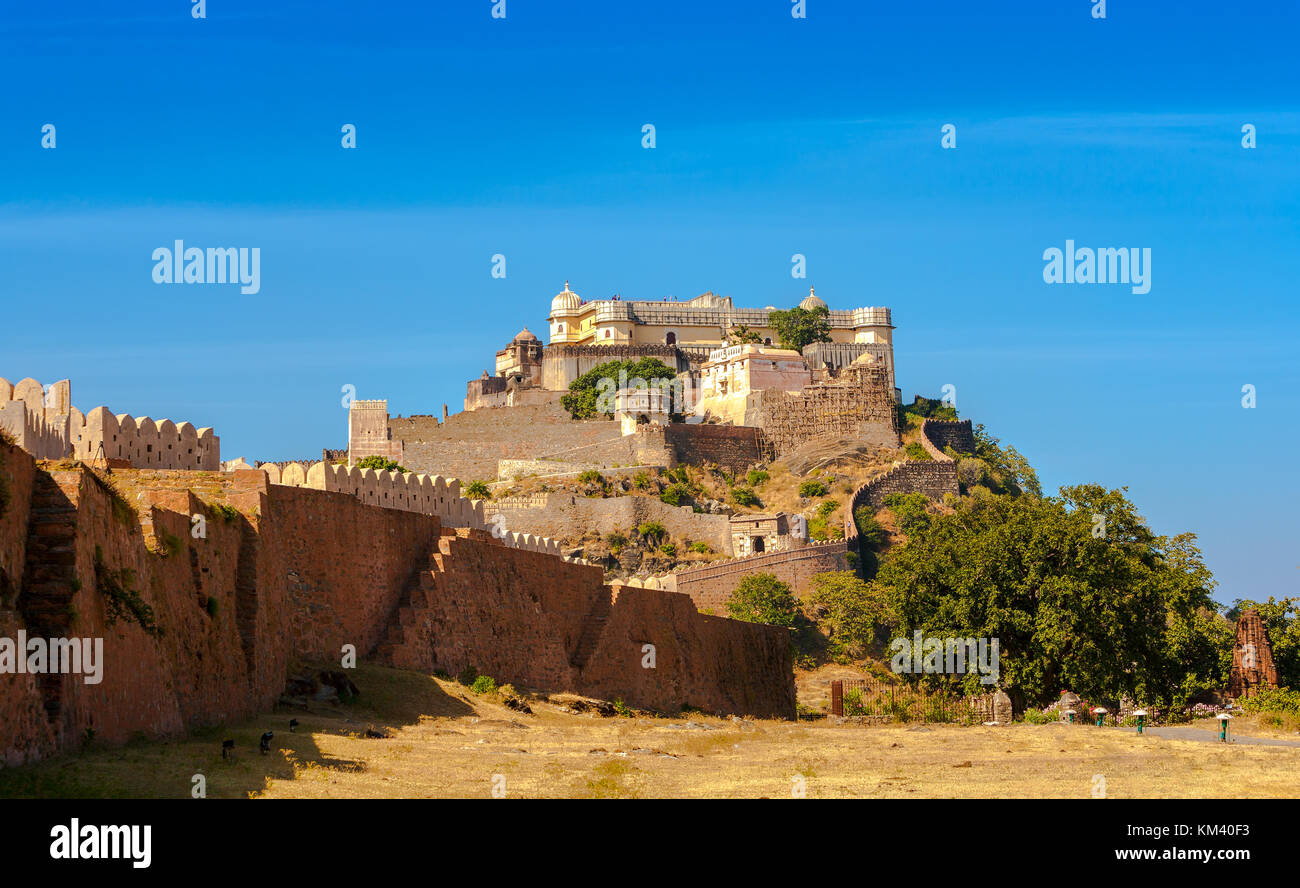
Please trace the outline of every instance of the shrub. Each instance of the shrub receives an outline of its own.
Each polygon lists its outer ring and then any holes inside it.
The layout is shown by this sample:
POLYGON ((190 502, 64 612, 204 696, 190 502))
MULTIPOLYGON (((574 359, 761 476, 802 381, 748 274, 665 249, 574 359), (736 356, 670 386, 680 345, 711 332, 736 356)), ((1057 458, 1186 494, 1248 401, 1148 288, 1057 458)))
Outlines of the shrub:
POLYGON ((1045 712, 1039 709, 1031 707, 1024 712, 1023 719, 1026 724, 1035 725, 1042 725, 1056 722, 1059 718, 1053 713, 1045 712))
POLYGON ((215 518, 219 518, 227 523, 235 523, 240 519, 241 514, 237 508, 227 504, 221 503, 210 505, 209 510, 211 515, 215 518))
POLYGON ((826 484, 819 480, 815 479, 811 479, 801 483, 798 489, 799 496, 805 498, 814 498, 827 495, 828 491, 826 484))
POLYGON ((741 486, 733 488, 731 492, 734 502, 741 506, 755 506, 759 504, 759 499, 750 488, 741 486))
POLYGON ((386 458, 378 455, 373 455, 362 458, 355 463, 354 466, 361 469, 368 468, 379 471, 396 471, 404 473, 410 472, 395 461, 386 458))
POLYGON ((769 573, 758 573, 743 577, 727 601, 727 608, 731 618, 747 622, 794 627, 799 613, 798 603, 790 586, 769 573))
POLYGON ((905 447, 905 451, 908 458, 914 460, 932 460, 931 456, 924 446, 918 442, 913 441, 908 443, 905 447))
POLYGON ((861 505, 854 512, 854 518, 859 536, 860 545, 873 550, 878 550, 886 539, 886 533, 883 527, 875 518, 874 511, 870 506, 861 505))
POLYGON ((490 500, 492 496, 491 492, 486 482, 482 480, 474 480, 465 488, 464 495, 466 498, 478 500, 490 500))
POLYGON ((497 686, 495 681, 492 677, 485 675, 478 675, 474 680, 470 686, 471 691, 476 694, 488 694, 497 692, 497 686))
POLYGON ((755 487, 769 480, 770 476, 769 471, 758 469, 751 469, 747 474, 746 478, 747 482, 750 487, 755 487))
POLYGON ((850 571, 820 573, 812 578, 813 591, 811 601, 817 621, 830 640, 832 656, 838 659, 861 659, 876 639, 878 629, 893 625, 896 621, 886 588, 862 580, 850 571))
POLYGON ((664 540, 667 535, 666 529, 659 522, 647 522, 638 526, 637 531, 639 536, 643 538, 646 542, 652 545, 656 545, 664 540))
POLYGON ((895 515, 900 529, 903 533, 910 534, 928 525, 930 518, 928 510, 929 499, 924 493, 894 493, 886 496, 883 503, 895 515))
POLYGON ((674 506, 678 506, 682 505, 682 500, 690 496, 690 491, 684 484, 677 482, 670 485, 661 492, 660 499, 665 503, 674 506))
POLYGON ((604 480, 603 475, 597 470, 592 469, 585 470, 578 475, 578 482, 584 484, 603 484, 604 480))
POLYGON ((663 554, 671 558, 676 557, 677 551, 675 544, 669 542, 663 544, 659 547, 659 551, 663 554))
POLYGON ((214 618, 218 615, 219 607, 219 603, 218 599, 210 595, 207 600, 206 607, 207 612, 210 617, 214 618))
POLYGON ((134 589, 135 573, 129 567, 111 571, 104 563, 101 548, 97 545, 94 551, 94 568, 97 590, 105 599, 107 621, 111 626, 119 619, 138 624, 147 634, 157 638, 163 634, 162 629, 156 625, 153 609, 143 600, 138 590, 134 589))
POLYGON ((707 553, 712 552, 711 547, 706 543, 702 541, 696 541, 689 544, 688 549, 689 551, 699 553, 707 553))
POLYGON ((1300 691, 1287 688, 1278 688, 1264 687, 1258 689, 1248 698, 1242 704, 1244 710, 1250 713, 1271 712, 1286 713, 1300 718, 1300 691))
POLYGON ((650 488, 653 484, 651 477, 647 472, 641 471, 636 474, 633 478, 633 487, 639 490, 645 490, 650 488))

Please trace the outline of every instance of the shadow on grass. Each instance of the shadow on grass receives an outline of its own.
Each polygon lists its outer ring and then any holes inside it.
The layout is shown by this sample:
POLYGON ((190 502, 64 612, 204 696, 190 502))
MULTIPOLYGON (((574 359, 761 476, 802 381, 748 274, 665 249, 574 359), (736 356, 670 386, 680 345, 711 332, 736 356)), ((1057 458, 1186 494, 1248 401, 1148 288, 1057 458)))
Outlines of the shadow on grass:
POLYGON ((334 757, 320 749, 319 737, 378 734, 419 722, 421 717, 461 717, 476 714, 472 705, 446 692, 432 677, 419 673, 361 664, 351 675, 361 694, 343 705, 314 704, 305 709, 283 706, 238 724, 197 728, 184 737, 169 739, 138 739, 118 747, 95 746, 30 765, 0 769, 0 798, 190 798, 201 774, 208 798, 246 798, 265 789, 271 780, 292 780, 302 770, 365 771, 364 761, 334 757), (270 753, 258 751, 263 732, 273 731, 270 753), (234 740, 233 756, 222 759, 222 740, 234 740), (291 718, 300 722, 292 734, 288 728, 291 718))

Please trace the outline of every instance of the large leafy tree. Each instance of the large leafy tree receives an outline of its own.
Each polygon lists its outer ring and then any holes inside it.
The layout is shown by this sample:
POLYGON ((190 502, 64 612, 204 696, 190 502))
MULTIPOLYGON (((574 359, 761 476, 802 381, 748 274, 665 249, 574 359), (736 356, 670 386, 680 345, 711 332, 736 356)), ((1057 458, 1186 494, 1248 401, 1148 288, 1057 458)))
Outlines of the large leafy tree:
POLYGON ((589 419, 602 412, 612 416, 612 411, 601 411, 600 397, 602 392, 611 395, 623 381, 643 380, 650 385, 653 380, 665 379, 673 380, 677 372, 658 359, 648 357, 637 360, 615 360, 602 363, 570 383, 569 392, 562 396, 561 403, 574 419, 589 419))
MULTIPOLYGON (((1216 635, 1210 591, 1214 584, 1190 533, 1171 538, 1154 535, 1121 490, 1085 485, 1062 489, 1059 497, 985 495, 962 500, 952 514, 932 515, 909 530, 908 543, 892 551, 875 578, 889 589, 904 632, 920 629, 927 637, 998 638, 1000 647, 1000 682, 1018 706, 1047 703, 1065 687, 1095 699, 1116 699, 1124 693, 1153 704, 1179 704, 1196 691, 1223 684, 1222 635, 1216 635)), ((962 680, 970 693, 984 690, 971 675, 962 680)))
POLYGON ((812 309, 805 309, 798 307, 787 310, 770 311, 768 318, 770 326, 777 333, 781 347, 801 351, 806 345, 816 342, 830 342, 829 310, 821 305, 812 309))
POLYGON ((800 615, 799 604, 790 586, 769 573, 758 573, 744 577, 739 583, 727 602, 727 609, 731 618, 747 622, 760 623, 794 628, 800 615))

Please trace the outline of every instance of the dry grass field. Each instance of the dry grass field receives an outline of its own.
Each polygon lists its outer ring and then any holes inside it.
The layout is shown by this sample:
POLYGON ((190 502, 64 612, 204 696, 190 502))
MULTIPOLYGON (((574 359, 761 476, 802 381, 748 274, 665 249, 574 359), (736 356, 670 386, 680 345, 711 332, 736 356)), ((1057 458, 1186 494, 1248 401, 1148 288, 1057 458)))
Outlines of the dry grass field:
MULTIPOLYGON (((1037 797, 1092 798, 1094 775, 1104 775, 1107 797, 1300 797, 1300 748, 1236 745, 1160 739, 1111 728, 1044 726, 981 727, 831 724, 827 720, 795 723, 711 718, 602 717, 563 711, 575 698, 559 695, 532 701, 533 715, 520 714, 455 683, 406 672, 362 666, 356 677, 364 703, 306 711, 283 709, 232 728, 204 731, 176 741, 141 741, 122 748, 96 749, 23 768, 0 770, 0 796, 183 797, 190 795, 193 775, 204 774, 208 797, 301 798, 490 797, 495 786, 508 797, 648 798, 653 797, 792 797, 801 784, 808 798, 1037 797), (257 752, 257 739, 265 729, 276 733, 271 754, 257 752), (220 739, 236 739, 236 760, 222 761, 220 739), (296 734, 287 730, 290 717, 300 721, 296 734)), ((1244 722, 1237 733, 1252 732, 1244 722)))

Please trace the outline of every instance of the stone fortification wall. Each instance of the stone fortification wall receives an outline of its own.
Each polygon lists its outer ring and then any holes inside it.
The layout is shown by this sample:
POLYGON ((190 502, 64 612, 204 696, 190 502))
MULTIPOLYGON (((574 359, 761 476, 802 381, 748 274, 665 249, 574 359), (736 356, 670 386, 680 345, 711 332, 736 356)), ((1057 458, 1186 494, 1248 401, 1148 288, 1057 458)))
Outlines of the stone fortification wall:
POLYGON ((823 572, 848 570, 845 540, 811 544, 800 548, 733 559, 678 571, 675 575, 675 591, 688 595, 699 609, 708 609, 719 615, 727 615, 726 602, 742 578, 759 573, 770 573, 789 585, 800 595, 807 594, 813 576, 823 572))
POLYGON ((10 766, 79 748, 90 730, 98 743, 123 743, 138 734, 167 737, 197 726, 238 721, 270 708, 282 692, 291 661, 338 662, 341 645, 354 643, 360 656, 407 668, 458 670, 472 665, 502 681, 537 689, 618 695, 632 705, 673 711, 680 707, 788 718, 794 715, 794 684, 786 632, 773 627, 710 621, 697 614, 687 598, 664 592, 623 596, 603 584, 601 570, 525 547, 509 547, 482 530, 448 528, 433 514, 368 505, 354 493, 271 484, 261 469, 222 474, 113 471, 112 487, 86 467, 45 472, 16 447, 0 445, 0 480, 7 495, 0 516, 0 626, 6 637, 103 639, 102 681, 88 684, 82 675, 0 675, 0 756, 10 766), (108 602, 134 596, 151 609, 157 633, 129 618, 111 619, 108 602), (640 669, 641 646, 648 643, 660 649, 657 670, 640 669), (182 473, 200 480, 200 493, 183 486, 182 473), (191 534, 195 514, 206 519, 202 536, 191 534))
POLYGON ((731 544, 728 516, 697 513, 689 506, 675 507, 651 496, 627 496, 600 498, 561 493, 542 493, 490 501, 484 509, 490 526, 494 516, 500 514, 506 528, 561 540, 577 540, 590 531, 599 532, 602 536, 615 532, 629 533, 642 523, 659 522, 673 538, 707 542, 715 552, 730 554, 731 544))

